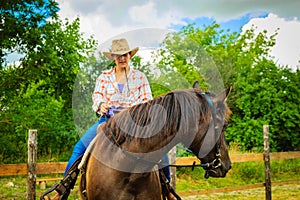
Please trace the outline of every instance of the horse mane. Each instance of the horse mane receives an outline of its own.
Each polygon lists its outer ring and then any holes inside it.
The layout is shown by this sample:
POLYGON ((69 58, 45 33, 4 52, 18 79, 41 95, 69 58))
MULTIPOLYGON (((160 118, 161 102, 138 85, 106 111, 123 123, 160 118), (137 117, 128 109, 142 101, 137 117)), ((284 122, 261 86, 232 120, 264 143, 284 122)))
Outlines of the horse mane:
POLYGON ((187 89, 185 90, 177 90, 169 92, 145 103, 136 105, 124 110, 117 114, 108 121, 105 128, 114 134, 115 140, 120 144, 125 140, 130 140, 134 138, 151 138, 158 135, 161 135, 173 137, 172 134, 180 132, 184 134, 189 133, 190 129, 197 127, 201 123, 210 121, 210 114, 211 110, 209 105, 205 99, 204 95, 196 89, 187 89))

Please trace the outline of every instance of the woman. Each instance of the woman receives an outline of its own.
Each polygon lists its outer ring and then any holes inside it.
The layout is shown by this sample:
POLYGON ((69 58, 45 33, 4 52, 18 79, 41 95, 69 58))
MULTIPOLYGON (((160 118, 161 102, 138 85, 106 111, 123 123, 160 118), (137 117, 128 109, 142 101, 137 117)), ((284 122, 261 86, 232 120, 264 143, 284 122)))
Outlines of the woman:
MULTIPOLYGON (((92 126, 88 130, 77 143, 74 147, 73 151, 66 168, 64 175, 65 177, 60 184, 54 189, 59 193, 52 200, 59 199, 61 195, 67 197, 76 180, 78 172, 75 177, 67 174, 72 174, 73 165, 78 158, 83 155, 86 149, 95 136, 98 125, 106 121, 111 117, 107 115, 109 108, 113 108, 118 109, 130 107, 142 103, 146 102, 152 99, 152 95, 149 83, 145 75, 141 72, 130 67, 129 64, 130 59, 136 54, 139 48, 130 49, 127 40, 123 38, 112 41, 112 45, 111 52, 102 52, 109 59, 114 61, 116 65, 113 69, 103 71, 101 75, 96 79, 96 83, 92 98, 93 100, 93 110, 102 117, 92 126), (68 185, 67 187, 63 185, 68 185)), ((168 169, 166 167, 166 177, 170 177, 168 169)), ((167 199, 174 199, 172 194, 170 193, 167 199)), ((77 171, 77 168, 73 169, 77 171)))
POLYGON ((149 83, 145 75, 140 71, 132 69, 129 65, 130 59, 135 55, 138 50, 138 47, 130 50, 128 43, 125 39, 112 40, 112 52, 103 52, 104 55, 115 62, 116 66, 112 69, 103 71, 101 75, 96 79, 96 83, 92 98, 93 98, 93 110, 101 116, 98 122, 96 123, 86 132, 75 146, 72 154, 65 171, 65 175, 71 166, 79 156, 83 154, 89 144, 95 136, 98 125, 108 120, 110 118, 105 114, 108 112, 108 108, 112 107, 117 108, 123 108, 130 107, 134 105, 146 102, 152 99, 152 95, 149 83))

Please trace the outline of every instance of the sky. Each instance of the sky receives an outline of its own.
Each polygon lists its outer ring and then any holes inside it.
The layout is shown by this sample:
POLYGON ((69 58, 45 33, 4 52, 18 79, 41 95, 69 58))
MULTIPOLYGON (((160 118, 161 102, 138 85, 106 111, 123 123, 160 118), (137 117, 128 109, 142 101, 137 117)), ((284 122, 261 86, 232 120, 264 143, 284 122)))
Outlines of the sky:
POLYGON ((298 60, 300 60, 300 14, 299 9, 300 5, 300 1, 296 0, 195 0, 94 0, 57 0, 60 8, 59 14, 62 19, 66 18, 73 20, 79 16, 81 23, 81 30, 85 37, 93 36, 99 43, 99 47, 103 51, 110 47, 112 38, 123 36, 127 38, 131 47, 136 45, 143 46, 147 49, 155 46, 154 43, 162 39, 165 34, 170 31, 178 31, 181 27, 193 22, 200 27, 211 24, 214 21, 220 24, 222 29, 228 29, 239 32, 250 28, 252 24, 256 26, 258 31, 267 30, 272 35, 278 28, 278 35, 276 39, 276 45, 271 50, 270 55, 273 56, 276 63, 282 65, 287 65, 294 69, 300 66, 298 60))

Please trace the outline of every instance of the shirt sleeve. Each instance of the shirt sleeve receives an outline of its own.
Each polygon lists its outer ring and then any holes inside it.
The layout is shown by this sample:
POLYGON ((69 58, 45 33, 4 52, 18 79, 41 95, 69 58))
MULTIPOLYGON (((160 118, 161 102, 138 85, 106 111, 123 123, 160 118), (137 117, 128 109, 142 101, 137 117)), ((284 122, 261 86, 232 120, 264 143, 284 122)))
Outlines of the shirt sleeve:
POLYGON ((141 78, 140 76, 141 83, 139 91, 139 96, 138 100, 139 102, 137 103, 144 103, 148 101, 153 99, 151 90, 150 85, 147 78, 146 77, 142 72, 141 74, 141 78))
POLYGON ((93 94, 92 95, 93 105, 92 107, 95 112, 98 112, 100 104, 103 102, 105 102, 104 96, 105 92, 105 79, 103 74, 101 74, 96 80, 96 82, 93 94))

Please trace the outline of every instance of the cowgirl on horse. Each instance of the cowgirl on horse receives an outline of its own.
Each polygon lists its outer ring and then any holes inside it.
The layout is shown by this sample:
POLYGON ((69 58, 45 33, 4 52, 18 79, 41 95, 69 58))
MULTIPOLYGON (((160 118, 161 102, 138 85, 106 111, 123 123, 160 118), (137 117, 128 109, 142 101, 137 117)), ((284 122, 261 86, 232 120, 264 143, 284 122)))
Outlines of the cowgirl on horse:
MULTIPOLYGON (((81 158, 90 143, 96 135, 97 127, 101 124, 108 121, 111 117, 111 115, 107 115, 109 108, 121 109, 122 108, 128 108, 148 101, 153 99, 149 83, 145 75, 141 72, 129 66, 130 59, 136 54, 139 48, 137 47, 130 50, 127 40, 123 38, 119 39, 112 40, 111 52, 102 52, 109 59, 115 62, 116 66, 112 69, 103 71, 101 75, 96 80, 95 88, 92 96, 93 102, 93 110, 101 116, 98 121, 88 129, 74 147, 72 154, 65 170, 64 177, 61 182, 54 187, 57 193, 51 200, 56 200, 61 199, 63 194, 63 199, 67 199, 71 189, 74 185, 79 172, 77 168, 81 158)), ((167 165, 164 169, 167 178, 170 179, 169 167, 167 165)), ((170 192, 167 196, 170 200, 175 198, 170 192)), ((44 195, 40 199, 50 199, 48 196, 44 195)), ((168 160, 167 155, 166 155, 164 160, 168 160)))

